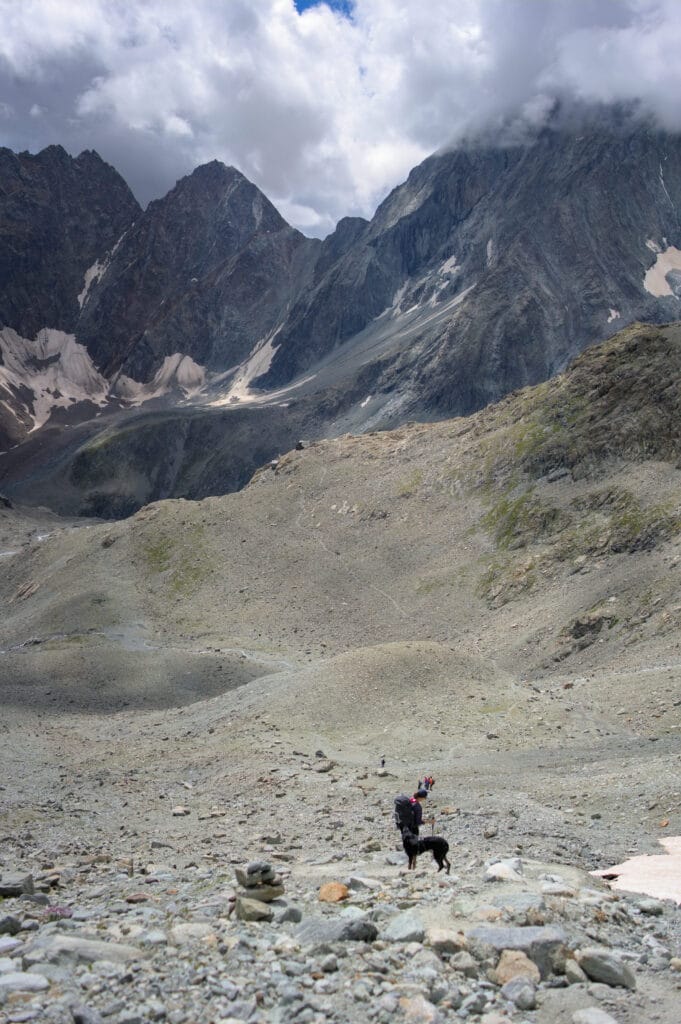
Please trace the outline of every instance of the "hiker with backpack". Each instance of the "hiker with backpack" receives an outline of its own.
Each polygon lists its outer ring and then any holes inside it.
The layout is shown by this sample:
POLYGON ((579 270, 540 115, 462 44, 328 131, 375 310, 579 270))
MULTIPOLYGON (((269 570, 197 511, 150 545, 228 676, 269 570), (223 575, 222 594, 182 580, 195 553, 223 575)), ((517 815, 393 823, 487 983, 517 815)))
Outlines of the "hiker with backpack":
POLYGON ((406 831, 418 836, 420 828, 423 823, 423 811, 422 804, 428 795, 426 789, 420 788, 411 797, 401 794, 395 798, 395 806, 394 815, 396 826, 402 834, 406 831))

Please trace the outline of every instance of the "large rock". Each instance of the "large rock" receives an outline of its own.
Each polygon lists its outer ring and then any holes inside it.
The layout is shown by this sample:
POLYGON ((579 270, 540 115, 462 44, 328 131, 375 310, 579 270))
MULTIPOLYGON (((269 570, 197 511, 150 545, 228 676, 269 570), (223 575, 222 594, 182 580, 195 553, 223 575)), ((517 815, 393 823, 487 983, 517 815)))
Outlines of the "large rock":
POLYGON ((378 930, 375 924, 368 920, 364 914, 349 920, 339 917, 307 917, 294 932, 295 938, 303 945, 313 945, 343 941, 359 941, 372 942, 378 936, 378 930))
POLYGON ((282 897, 285 891, 283 885, 274 885, 262 884, 238 891, 237 895, 243 898, 253 899, 263 903, 269 903, 282 897))
POLYGON ((9 972, 11 973, 0 974, 0 993, 9 992, 40 992, 49 988, 49 982, 46 978, 39 974, 20 972, 9 972))
POLYGON ((33 877, 30 873, 20 872, 3 872, 0 882, 0 897, 15 897, 24 894, 34 894, 34 882, 33 877))
POLYGON ((408 910, 394 917, 381 932, 381 939, 385 941, 402 943, 417 942, 423 942, 425 935, 425 927, 421 918, 413 910, 408 910))
POLYGON ((525 953, 527 957, 537 965, 543 979, 553 972, 558 962, 564 958, 565 950, 566 936, 563 930, 555 926, 535 927, 512 927, 480 926, 472 929, 466 934, 470 949, 482 959, 491 952, 499 956, 504 950, 519 950, 525 953))
POLYGON ((31 951, 31 958, 38 962, 38 958, 55 963, 72 961, 87 963, 103 960, 118 963, 123 963, 144 958, 145 953, 136 947, 124 944, 88 939, 76 936, 57 934, 52 934, 35 943, 31 951))
POLYGON ((279 881, 276 876, 276 872, 273 866, 269 862, 261 861, 251 861, 244 868, 240 867, 235 867, 235 872, 237 880, 244 888, 249 888, 264 884, 275 884, 279 881))
POLYGON ((597 947, 589 947, 579 951, 577 958, 578 964, 591 980, 604 983, 612 987, 624 987, 632 990, 636 989, 636 979, 632 969, 610 950, 597 947))

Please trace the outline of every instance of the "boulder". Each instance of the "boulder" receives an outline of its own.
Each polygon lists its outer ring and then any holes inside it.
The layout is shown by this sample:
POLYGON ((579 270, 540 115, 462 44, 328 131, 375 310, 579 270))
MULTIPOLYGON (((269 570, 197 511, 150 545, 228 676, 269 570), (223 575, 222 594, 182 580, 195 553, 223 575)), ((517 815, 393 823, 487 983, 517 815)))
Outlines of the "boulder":
POLYGON ((313 945, 330 943, 342 941, 361 941, 372 942, 378 936, 378 929, 364 914, 351 920, 340 917, 306 917, 293 934, 301 945, 313 945))
POLYGON ((98 940, 87 939, 72 935, 53 933, 36 943, 32 952, 39 953, 43 959, 55 963, 60 963, 72 961, 87 963, 103 960, 115 963, 123 963, 144 958, 145 954, 136 947, 128 945, 98 940))
POLYGON ((417 942, 423 942, 425 935, 425 927, 420 917, 412 909, 394 916, 381 933, 381 939, 385 941, 402 943, 417 942))
POLYGON ((566 936, 563 930, 554 926, 523 926, 517 927, 479 926, 470 930, 467 935, 470 950, 481 960, 491 954, 498 957, 505 950, 520 950, 538 966, 542 978, 546 977, 554 971, 557 961, 564 959, 566 936))
POLYGON ((25 893, 34 894, 34 882, 33 877, 30 873, 18 872, 3 872, 0 881, 0 897, 6 898, 20 896, 25 893))
POLYGON ((572 1024, 618 1024, 618 1021, 608 1013, 600 1008, 596 1007, 590 1007, 576 1011, 572 1016, 572 1024))
POLYGON ((636 980, 633 970, 612 951, 598 947, 589 947, 577 952, 577 963, 591 980, 604 983, 612 987, 624 987, 633 991, 636 987, 636 980))

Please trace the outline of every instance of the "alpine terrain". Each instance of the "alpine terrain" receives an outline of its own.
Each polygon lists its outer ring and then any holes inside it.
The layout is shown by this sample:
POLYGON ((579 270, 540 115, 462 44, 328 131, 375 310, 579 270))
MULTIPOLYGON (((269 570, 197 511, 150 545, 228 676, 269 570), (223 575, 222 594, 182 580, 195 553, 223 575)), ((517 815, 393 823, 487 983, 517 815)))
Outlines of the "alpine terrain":
POLYGON ((364 1024, 679 1024, 681 978, 681 138, 612 108, 557 113, 540 132, 479 137, 430 157, 381 203, 372 219, 347 218, 324 240, 305 238, 239 170, 214 161, 198 168, 143 211, 119 174, 92 151, 73 158, 57 145, 35 154, 0 153, 0 1024, 364 1024), (393 817, 396 796, 410 796, 432 775, 419 836, 401 838, 393 817))

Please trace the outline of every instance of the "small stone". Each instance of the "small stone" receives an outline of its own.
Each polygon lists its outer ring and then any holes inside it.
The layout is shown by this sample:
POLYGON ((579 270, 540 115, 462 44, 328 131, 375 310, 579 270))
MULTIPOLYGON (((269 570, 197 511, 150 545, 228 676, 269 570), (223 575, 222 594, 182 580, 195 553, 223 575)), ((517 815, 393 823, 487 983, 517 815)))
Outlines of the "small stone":
POLYGON ((449 955, 458 953, 466 948, 466 939, 462 932, 455 932, 450 930, 432 927, 428 929, 426 933, 426 941, 433 950, 440 955, 445 954, 449 955))
POLYGON ((482 879, 486 882, 508 881, 517 882, 523 881, 522 870, 522 864, 519 858, 514 858, 511 860, 498 861, 488 866, 482 879))
POLYGON ((512 1002, 520 1010, 533 1010, 536 1006, 536 992, 534 983, 528 978, 520 976, 513 978, 502 986, 501 993, 504 998, 512 1002))
POLYGON ((149 897, 146 893, 133 893, 125 897, 125 902, 129 904, 137 904, 142 903, 148 901, 149 897))
POLYGON ((443 1019, 441 1014, 433 1004, 422 996, 419 995, 411 997, 404 997, 399 1000, 399 1005, 405 1020, 413 1022, 413 1024, 439 1024, 443 1019))
POLYGON ((332 881, 323 884, 319 890, 318 897, 319 901, 333 903, 340 902, 348 898, 349 894, 349 890, 347 886, 340 882, 332 881))
POLYGON ((681 957, 672 957, 669 962, 669 966, 671 970, 677 972, 681 972, 681 957))
POLYGON ((637 905, 641 913, 651 916, 658 916, 663 915, 664 907, 661 901, 652 898, 650 899, 643 899, 638 901, 637 905))
POLYGON ((587 976, 575 959, 567 958, 565 965, 565 977, 569 985, 576 984, 582 984, 587 982, 587 976))
POLYGON ((379 880, 360 876, 351 876, 346 880, 346 884, 349 889, 355 891, 373 891, 382 889, 382 884, 379 880))
POLYGON ((541 977, 538 967, 520 950, 506 950, 502 951, 500 959, 496 967, 496 975, 498 984, 503 985, 517 977, 526 977, 538 983, 541 977))
POLYGON ((76 1006, 71 1009, 74 1024, 102 1024, 103 1019, 100 1013, 96 1010, 92 1008, 84 1006, 76 1006))
POLYGON ((461 973, 470 978, 477 978, 479 970, 477 961, 466 951, 464 950, 451 957, 449 963, 451 968, 461 973))
POLYGON ((609 950, 596 947, 590 947, 580 951, 577 957, 579 965, 590 979, 606 984, 612 987, 624 987, 632 990, 636 988, 636 979, 632 969, 615 954, 609 950))
POLYGON ((171 812, 172 816, 188 816, 191 812, 189 808, 183 805, 180 805, 173 807, 171 812))
POLYGON ((274 885, 262 884, 238 891, 238 895, 244 898, 254 899, 264 903, 269 903, 282 897, 285 891, 283 885, 274 885))
POLYGON ((21 929, 21 923, 18 919, 11 915, 5 915, 0 918, 0 935, 4 935, 15 936, 21 929))
POLYGON ((491 825, 486 827, 484 831, 484 837, 488 839, 496 837, 498 833, 498 829, 496 825, 491 825))
POLYGON ((605 1011, 597 1007, 590 1007, 576 1011, 572 1016, 572 1024, 618 1024, 617 1020, 605 1011))
POLYGON ((241 897, 237 897, 235 907, 236 918, 245 921, 271 921, 274 916, 274 912, 270 906, 266 903, 253 899, 241 897))

